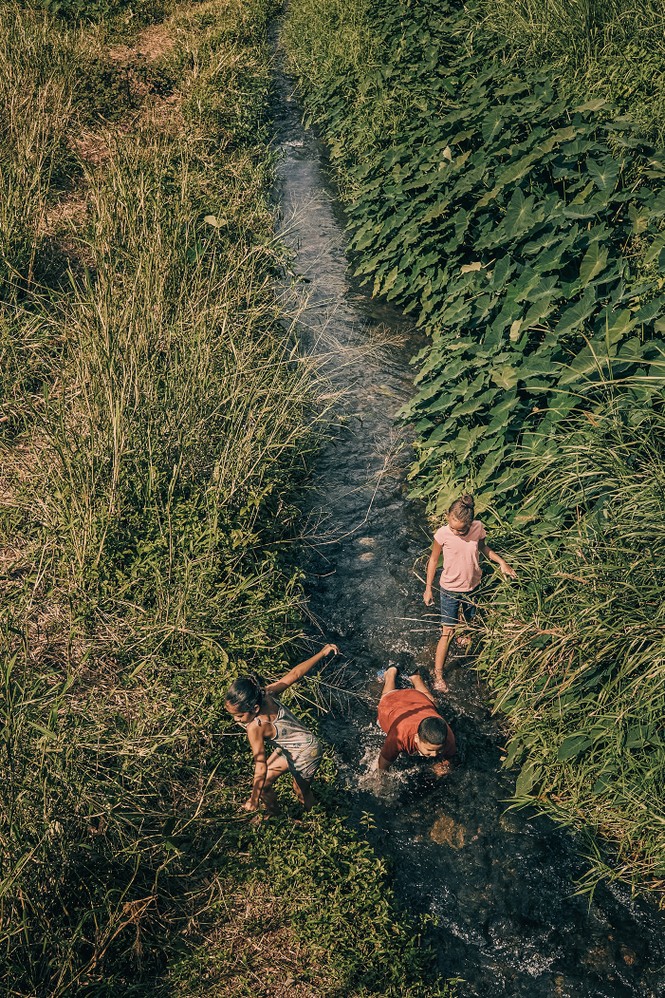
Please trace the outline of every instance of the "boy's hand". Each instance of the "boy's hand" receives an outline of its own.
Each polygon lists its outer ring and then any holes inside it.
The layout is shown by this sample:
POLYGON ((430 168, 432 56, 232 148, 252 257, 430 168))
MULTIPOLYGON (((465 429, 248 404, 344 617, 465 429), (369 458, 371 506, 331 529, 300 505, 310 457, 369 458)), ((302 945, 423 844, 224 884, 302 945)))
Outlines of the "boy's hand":
POLYGON ((326 644, 322 650, 322 655, 325 656, 331 653, 335 654, 335 655, 339 653, 339 648, 334 644, 330 643, 326 644))
POLYGON ((431 770, 434 775, 438 777, 441 777, 449 775, 452 769, 452 763, 448 760, 445 759, 437 761, 432 765, 431 770))
POLYGON ((431 587, 427 586, 425 589, 423 596, 424 602, 426 606, 430 606, 434 604, 434 599, 431 587))
POLYGON ((499 565, 501 571, 504 576, 516 579, 517 575, 516 571, 509 566, 505 561, 501 561, 499 565))

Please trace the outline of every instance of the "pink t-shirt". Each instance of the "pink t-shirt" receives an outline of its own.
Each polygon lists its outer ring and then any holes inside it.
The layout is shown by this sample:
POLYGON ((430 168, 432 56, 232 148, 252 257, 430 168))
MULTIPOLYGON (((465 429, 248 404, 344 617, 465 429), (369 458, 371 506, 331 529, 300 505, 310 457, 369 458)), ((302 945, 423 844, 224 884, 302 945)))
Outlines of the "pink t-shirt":
POLYGON ((447 524, 435 532, 434 539, 443 548, 443 567, 440 579, 441 588, 454 592, 469 592, 480 583, 482 574, 479 558, 478 544, 486 537, 485 529, 479 520, 473 520, 467 535, 457 536, 447 524))

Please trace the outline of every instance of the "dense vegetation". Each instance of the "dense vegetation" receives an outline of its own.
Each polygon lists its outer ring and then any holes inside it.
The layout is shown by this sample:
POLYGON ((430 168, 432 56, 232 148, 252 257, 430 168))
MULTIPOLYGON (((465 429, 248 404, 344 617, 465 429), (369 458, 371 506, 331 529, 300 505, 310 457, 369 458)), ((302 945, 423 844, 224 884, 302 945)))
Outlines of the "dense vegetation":
MULTIPOLYGON (((612 34, 609 9, 642 46, 640 5, 619 18, 619 1, 586 23, 588 43, 573 50, 554 13, 601 9, 599 4, 550 5, 528 34, 526 17, 511 19, 511 7, 524 12, 529 4, 363 0, 319 6, 307 0, 292 3, 284 37, 310 115, 324 130, 348 213, 355 270, 373 289, 412 313, 430 340, 418 358, 417 393, 405 412, 419 434, 412 489, 439 515, 463 486, 472 489, 519 556, 522 583, 497 592, 478 659, 513 727, 507 763, 522 762, 516 794, 614 843, 613 874, 661 889, 665 880, 665 825, 659 793, 665 771, 663 676, 663 577, 658 558, 665 508, 662 410, 665 373, 662 333, 665 328, 665 157, 650 141, 662 133, 655 117, 648 137, 629 113, 637 91, 649 102, 638 72, 617 88, 594 55, 612 34), (584 99, 586 74, 594 75, 596 96, 584 99)), ((655 8, 648 6, 649 30, 661 39, 650 53, 654 73, 665 71, 661 21, 655 8)), ((588 884, 607 868, 598 853, 588 884)))
POLYGON ((478 11, 484 27, 493 30, 508 46, 511 58, 545 66, 562 92, 576 100, 601 97, 610 100, 619 112, 628 114, 642 132, 661 147, 665 142, 665 14, 660 0, 551 0, 545 3, 534 0, 481 0, 478 11))
POLYGON ((78 26, 65 18, 81 8, 62 2, 54 14, 15 4, 0 4, 0 79, 3 144, 0 154, 0 424, 2 515, 0 526, 0 631, 2 672, 0 979, 5 994, 257 994, 257 967, 268 991, 283 980, 298 981, 299 995, 444 994, 446 987, 421 982, 426 959, 411 928, 397 922, 383 864, 347 827, 335 801, 332 760, 320 780, 323 802, 298 825, 254 826, 237 810, 249 782, 248 749, 222 707, 229 679, 251 664, 272 676, 302 650, 299 573, 284 555, 296 513, 292 498, 323 407, 314 370, 296 355, 276 307, 272 282, 280 266, 271 201, 272 166, 267 118, 270 89, 268 29, 272 0, 209 0, 153 8, 167 19, 142 29, 123 13, 114 23, 101 16, 123 5, 95 7, 98 24, 78 26))

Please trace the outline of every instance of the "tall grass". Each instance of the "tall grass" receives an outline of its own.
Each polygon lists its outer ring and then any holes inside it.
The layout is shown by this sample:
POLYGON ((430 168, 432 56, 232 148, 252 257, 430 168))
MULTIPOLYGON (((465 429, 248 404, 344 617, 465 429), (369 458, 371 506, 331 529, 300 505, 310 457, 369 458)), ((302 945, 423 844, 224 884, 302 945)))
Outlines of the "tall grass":
POLYGON ((529 44, 534 52, 540 50, 563 53, 581 63, 594 58, 609 46, 626 44, 637 37, 643 40, 650 37, 657 45, 665 40, 665 17, 662 6, 657 0, 547 0, 543 4, 531 0, 498 0, 491 5, 487 4, 487 15, 493 27, 502 29, 506 36, 529 44))
POLYGON ((63 41, 59 56, 28 81, 50 26, 39 14, 11 11, 14 51, 5 48, 6 63, 29 68, 6 77, 12 171, 6 175, 17 198, 5 201, 9 316, 25 352, 42 335, 41 383, 7 389, 7 405, 22 405, 26 418, 5 435, 1 618, 3 652, 2 984, 14 993, 68 994, 84 985, 109 994, 158 974, 180 925, 195 925, 211 896, 206 857, 230 855, 229 788, 215 775, 221 763, 222 688, 239 661, 282 658, 281 646, 298 631, 299 592, 291 569, 281 567, 272 545, 290 526, 293 473, 308 446, 313 374, 278 328, 271 281, 276 262, 266 190, 268 158, 245 128, 248 80, 255 120, 265 113, 269 79, 264 44, 266 7, 245 7, 240 45, 226 6, 211 2, 179 20, 172 29, 199 59, 194 73, 180 50, 169 57, 182 76, 178 100, 116 133, 100 128, 91 138, 101 152, 69 172, 86 204, 82 219, 69 233, 69 251, 86 266, 69 266, 69 290, 35 283, 33 263, 46 210, 56 201, 78 122, 70 79, 72 35, 54 30, 44 51, 63 41), (217 162, 218 134, 210 126, 209 104, 223 76, 227 156, 217 162), (235 73, 224 66, 225 44, 232 45, 235 73), (18 193, 25 187, 24 211, 21 217, 18 193))
MULTIPOLYGON (((326 804, 294 828, 256 829, 238 809, 250 773, 246 745, 223 709, 224 690, 238 672, 252 666, 269 675, 286 666, 294 644, 301 644, 302 589, 290 544, 299 522, 294 498, 327 408, 316 371, 298 352, 291 316, 281 312, 274 284, 285 262, 273 236, 273 153, 269 147, 270 62, 267 36, 272 0, 212 0, 179 6, 158 33, 160 56, 129 65, 130 99, 116 107, 117 54, 104 50, 105 28, 66 30, 39 12, 13 7, 2 14, 14 32, 5 65, 35 67, 5 79, 8 119, 17 136, 7 182, 21 188, 20 155, 31 149, 39 179, 22 219, 16 198, 6 233, 2 360, 11 359, 13 372, 2 376, 0 566, 0 989, 10 995, 203 993, 225 994, 235 955, 223 944, 225 923, 253 897, 265 897, 265 869, 270 865, 288 928, 288 942, 305 954, 316 994, 445 995, 446 985, 420 986, 426 958, 408 922, 398 926, 385 870, 334 810, 334 768, 327 760, 320 783, 326 804), (36 270, 44 218, 55 270, 36 270), (310 839, 330 862, 311 856, 310 839), (53 117, 47 95, 59 94, 53 117)), ((238 994, 247 993, 248 979, 236 973, 238 994)))
POLYGON ((657 412, 636 413, 631 403, 619 394, 608 400, 606 412, 572 430, 554 457, 529 458, 534 484, 527 501, 531 512, 545 516, 553 502, 568 510, 567 522, 549 528, 537 542, 523 534, 518 556, 521 582, 496 592, 482 639, 480 666, 495 695, 495 709, 507 715, 513 730, 506 762, 523 765, 517 781, 517 800, 530 802, 581 829, 590 829, 610 842, 616 854, 610 859, 596 851, 585 885, 592 888, 601 876, 627 880, 637 887, 647 883, 665 901, 665 814, 661 792, 665 778, 665 591, 663 522, 665 518, 665 417, 657 412))
POLYGON ((0 6, 0 220, 0 416, 8 429, 20 428, 26 419, 26 394, 36 391, 44 378, 46 358, 57 345, 25 296, 27 291, 34 294, 52 263, 48 217, 74 164, 66 140, 75 119, 71 83, 79 58, 79 35, 57 30, 46 16, 20 10, 15 4, 0 6))
POLYGON ((602 95, 637 120, 644 131, 661 144, 665 138, 665 11, 659 0, 536 0, 482 0, 480 10, 485 29, 489 28, 504 40, 519 59, 546 64, 561 77, 562 84, 577 96, 602 95))

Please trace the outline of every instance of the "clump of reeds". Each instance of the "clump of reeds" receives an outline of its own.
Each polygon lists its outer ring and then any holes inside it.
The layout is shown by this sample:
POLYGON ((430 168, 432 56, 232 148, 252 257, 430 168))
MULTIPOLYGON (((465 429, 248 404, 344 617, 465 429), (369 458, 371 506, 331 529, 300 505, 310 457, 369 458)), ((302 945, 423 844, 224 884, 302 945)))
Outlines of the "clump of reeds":
POLYGON ((491 6, 487 5, 487 15, 494 27, 500 27, 507 36, 527 41, 534 52, 542 49, 552 52, 565 52, 579 61, 588 60, 599 54, 603 47, 613 42, 628 43, 636 34, 651 34, 657 40, 663 41, 664 18, 662 5, 655 0, 549 0, 545 3, 539 3, 535 0, 497 0, 491 6))
POLYGON ((528 512, 546 521, 553 508, 557 513, 536 540, 525 531, 519 555, 521 584, 500 589, 493 599, 479 663, 495 695, 495 708, 508 716, 512 731, 507 762, 523 766, 517 781, 517 800, 533 802, 574 826, 590 828, 610 851, 597 850, 586 884, 590 888, 605 874, 660 891, 665 885, 665 816, 661 791, 665 780, 665 573, 665 449, 665 418, 656 410, 636 411, 633 396, 617 394, 603 414, 592 415, 560 442, 559 453, 531 461, 534 480, 528 512))

